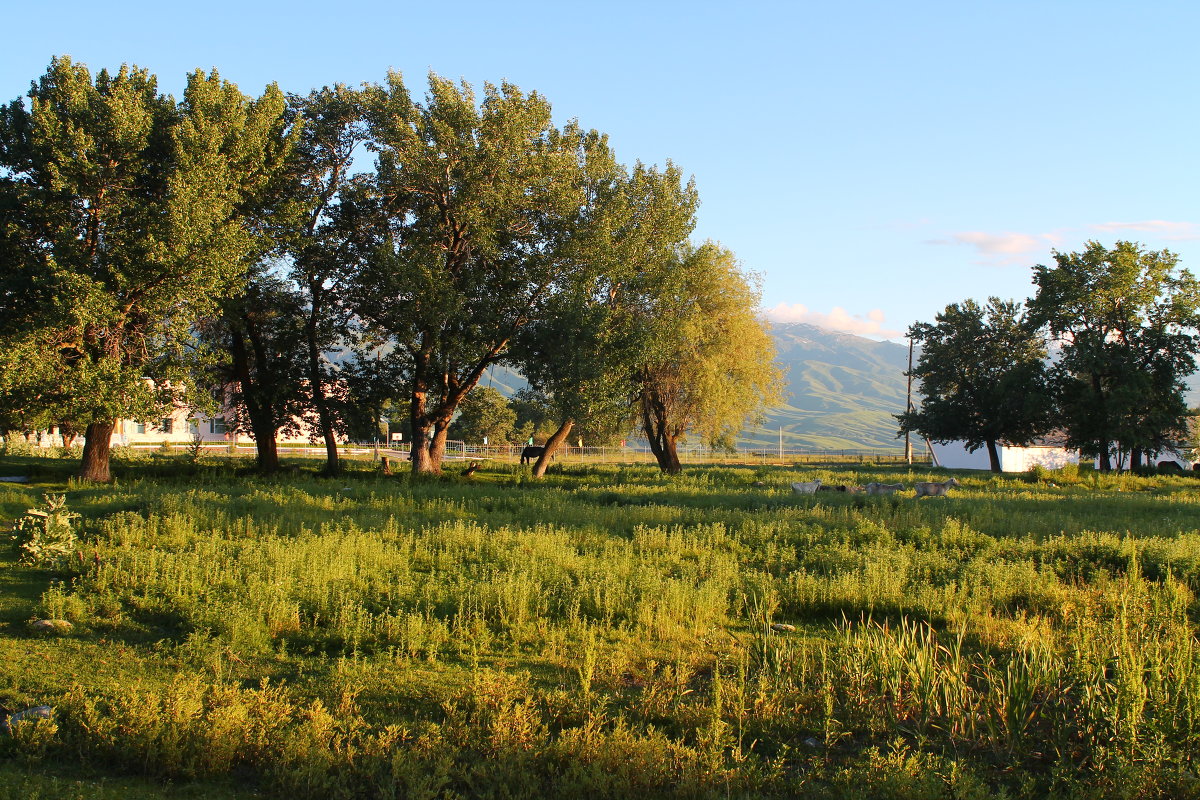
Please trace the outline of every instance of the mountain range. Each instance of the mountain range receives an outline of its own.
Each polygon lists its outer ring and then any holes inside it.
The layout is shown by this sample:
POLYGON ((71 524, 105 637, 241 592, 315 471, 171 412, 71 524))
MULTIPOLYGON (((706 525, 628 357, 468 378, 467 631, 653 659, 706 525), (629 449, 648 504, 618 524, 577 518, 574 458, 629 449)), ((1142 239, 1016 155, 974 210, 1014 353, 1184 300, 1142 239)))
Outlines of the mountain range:
MULTIPOLYGON (((886 342, 880 342, 803 323, 773 324, 771 330, 777 349, 777 363, 785 372, 784 405, 770 409, 761 423, 744 429, 737 442, 741 448, 775 450, 781 443, 788 450, 901 449, 902 441, 896 438, 897 424, 893 416, 904 409, 906 386, 907 346, 886 342)), ((481 382, 510 397, 527 383, 516 370, 501 365, 487 372, 481 382)))
POLYGON ((777 363, 785 372, 785 405, 769 410, 763 423, 744 430, 741 438, 743 446, 777 448, 781 437, 784 448, 830 450, 872 448, 894 450, 904 446, 898 437, 895 415, 904 411, 906 390, 907 346, 887 341, 881 342, 804 323, 773 323, 771 330, 777 349, 777 363))

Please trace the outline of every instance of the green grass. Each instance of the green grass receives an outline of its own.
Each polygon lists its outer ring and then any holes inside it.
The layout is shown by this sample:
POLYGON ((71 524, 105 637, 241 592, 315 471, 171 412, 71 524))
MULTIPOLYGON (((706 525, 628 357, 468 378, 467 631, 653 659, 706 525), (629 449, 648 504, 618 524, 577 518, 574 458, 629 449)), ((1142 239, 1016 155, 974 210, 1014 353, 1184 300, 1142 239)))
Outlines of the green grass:
POLYGON ((560 465, 542 482, 517 465, 489 464, 474 479, 383 477, 357 461, 343 478, 320 478, 314 461, 285 478, 256 479, 227 459, 130 455, 113 487, 74 485, 68 460, 0 460, 0 474, 31 474, 35 484, 0 484, 0 515, 11 521, 48 491, 63 492, 82 517, 80 552, 66 573, 16 564, 14 548, 0 566, 0 703, 12 709, 50 703, 57 716, 0 741, 0 764, 28 796, 80 797, 79 780, 135 781, 127 796, 173 796, 177 790, 277 797, 718 797, 1175 797, 1200 796, 1193 759, 1200 750, 1200 483, 1187 476, 1102 476, 1079 470, 1028 477, 956 473, 963 486, 947 498, 792 495, 790 481, 820 478, 827 484, 914 481, 950 474, 902 466, 697 467, 671 478, 645 466, 560 465), (75 626, 65 635, 38 634, 27 623, 34 618, 67 619, 75 626))

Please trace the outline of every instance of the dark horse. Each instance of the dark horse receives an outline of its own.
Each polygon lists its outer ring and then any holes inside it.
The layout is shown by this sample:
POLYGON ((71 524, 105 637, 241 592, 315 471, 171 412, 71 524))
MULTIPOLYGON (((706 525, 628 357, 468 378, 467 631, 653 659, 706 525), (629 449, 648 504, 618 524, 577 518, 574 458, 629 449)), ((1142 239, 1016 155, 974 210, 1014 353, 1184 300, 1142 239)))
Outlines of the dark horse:
POLYGON ((545 450, 545 446, 525 446, 522 450, 520 460, 520 464, 527 464, 540 458, 545 450))

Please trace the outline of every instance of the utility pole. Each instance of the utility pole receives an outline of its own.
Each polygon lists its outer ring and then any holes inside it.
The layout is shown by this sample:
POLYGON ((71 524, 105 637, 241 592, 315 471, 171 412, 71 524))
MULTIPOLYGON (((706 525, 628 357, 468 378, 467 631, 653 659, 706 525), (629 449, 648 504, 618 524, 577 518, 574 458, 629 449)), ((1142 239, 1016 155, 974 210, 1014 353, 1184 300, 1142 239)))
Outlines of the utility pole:
MULTIPOLYGON (((911 397, 912 383, 912 373, 913 339, 909 339, 908 359, 906 401, 906 414, 913 410, 911 397)), ((905 433, 905 457, 907 464, 911 465, 913 460, 913 454, 910 433, 906 428, 905 433)))

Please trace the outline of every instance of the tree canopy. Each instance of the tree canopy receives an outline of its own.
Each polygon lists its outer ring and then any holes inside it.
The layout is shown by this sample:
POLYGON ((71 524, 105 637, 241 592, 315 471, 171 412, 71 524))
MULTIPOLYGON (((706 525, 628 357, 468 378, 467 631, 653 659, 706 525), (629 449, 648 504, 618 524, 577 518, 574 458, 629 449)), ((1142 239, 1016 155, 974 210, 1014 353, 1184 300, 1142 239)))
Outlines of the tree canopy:
POLYGON ((116 419, 146 417, 188 397, 202 349, 195 347, 194 324, 237 284, 264 244, 248 221, 258 196, 285 159, 293 143, 284 119, 284 97, 272 86, 258 99, 249 98, 214 73, 191 73, 181 102, 158 93, 155 77, 136 67, 124 66, 114 75, 102 69, 93 79, 86 66, 55 57, 45 75, 30 89, 28 105, 17 99, 0 112, 0 146, 6 254, 17 254, 6 281, 0 310, 7 347, 39 352, 36 361, 12 365, 17 371, 10 380, 39 398, 51 415, 81 420, 88 426, 81 477, 94 480, 109 479, 108 446, 116 419))
POLYGON ((907 334, 920 349, 919 360, 910 373, 916 379, 923 399, 920 408, 898 416, 902 430, 914 431, 938 443, 962 439, 970 451, 986 446, 992 472, 1001 472, 998 442, 1024 445, 1050 430, 1053 406, 1046 375, 1045 361, 1047 354, 1044 340, 1026 320, 1019 303, 991 298, 985 307, 972 300, 950 305, 937 315, 935 324, 919 323, 911 326, 907 334))
POLYGON ((364 269, 355 301, 358 314, 406 354, 410 376, 413 470, 438 471, 453 413, 489 366, 499 361, 520 329, 546 314, 549 301, 579 271, 593 266, 574 256, 574 240, 587 220, 589 168, 611 169, 612 158, 603 136, 570 123, 560 129, 552 123, 549 104, 537 93, 525 94, 512 85, 487 85, 478 105, 471 88, 431 75, 425 103, 414 102, 398 74, 390 75, 387 85, 370 93, 371 144, 378 154, 377 187, 386 217, 385 242, 364 269))
POLYGON ((586 258, 593 267, 576 273, 572 282, 550 299, 549 313, 525 326, 515 339, 508 355, 557 414, 558 427, 546 440, 545 447, 532 471, 540 477, 578 422, 589 429, 589 435, 607 438, 622 428, 628 430, 635 415, 638 380, 652 338, 667 329, 651 325, 637 312, 658 292, 670 290, 678 254, 694 226, 698 200, 693 182, 684 180, 678 168, 669 163, 663 170, 638 164, 631 171, 615 170, 593 177, 591 224, 584 228, 575 249, 578 258, 586 258))
POLYGON ((768 405, 779 400, 783 378, 774 361, 774 344, 757 312, 759 295, 756 286, 742 273, 732 252, 710 241, 696 248, 686 244, 677 254, 677 260, 654 291, 643 295, 633 314, 637 325, 647 333, 644 356, 636 375, 638 411, 642 427, 660 467, 670 474, 682 470, 677 450, 679 442, 690 432, 711 445, 730 446, 734 435, 768 405))
POLYGON ((1029 302, 1030 317, 1059 342, 1060 354, 1053 371, 1062 419, 1071 443, 1087 455, 1099 457, 1101 469, 1110 469, 1113 452, 1129 453, 1134 467, 1142 453, 1155 451, 1185 437, 1187 408, 1183 398, 1183 378, 1195 370, 1195 357, 1200 348, 1195 329, 1200 322, 1200 285, 1188 270, 1178 268, 1178 256, 1168 251, 1148 251, 1139 244, 1120 240, 1111 250, 1092 240, 1082 252, 1054 253, 1055 266, 1034 266, 1035 298, 1029 302))

